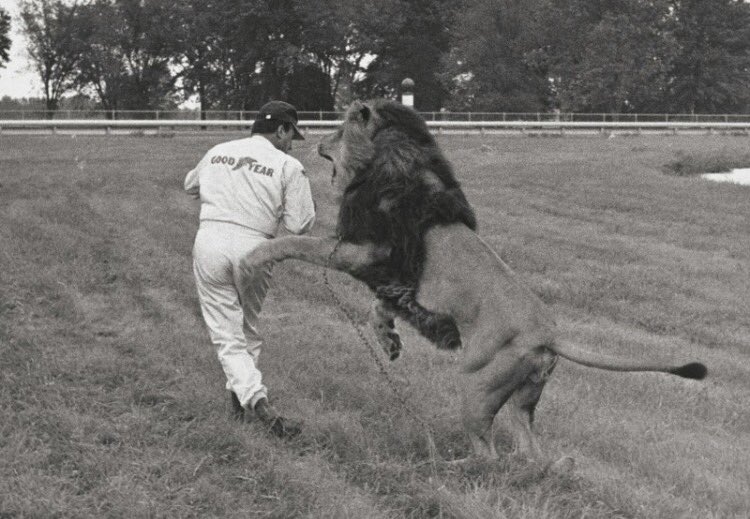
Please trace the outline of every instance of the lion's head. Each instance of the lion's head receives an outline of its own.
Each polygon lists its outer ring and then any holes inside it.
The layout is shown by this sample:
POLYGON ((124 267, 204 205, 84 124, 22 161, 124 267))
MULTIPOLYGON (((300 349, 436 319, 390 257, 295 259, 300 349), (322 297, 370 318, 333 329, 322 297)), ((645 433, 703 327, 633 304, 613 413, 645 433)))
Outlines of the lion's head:
POLYGON ((375 150, 372 138, 373 128, 372 119, 373 114, 370 107, 360 102, 354 102, 347 111, 342 125, 334 132, 323 139, 318 146, 319 154, 333 163, 332 183, 338 192, 343 192, 352 180, 358 171, 362 171, 369 167, 373 159, 375 150))
POLYGON ((322 140, 318 147, 319 154, 333 163, 332 183, 339 192, 343 192, 358 175, 388 175, 387 182, 420 176, 418 180, 445 188, 455 184, 449 166, 440 152, 424 121, 415 111, 394 101, 381 99, 364 102, 355 101, 349 108, 340 127, 322 140))
POLYGON ((319 146, 319 154, 333 162, 333 184, 341 195, 337 229, 338 235, 344 240, 356 243, 368 242, 390 247, 392 251, 388 277, 401 279, 409 283, 416 283, 423 260, 423 233, 433 225, 444 225, 460 222, 472 229, 476 229, 476 219, 448 163, 420 115, 412 109, 391 100, 376 100, 364 102, 354 102, 347 111, 343 121, 337 131, 323 139, 319 146))

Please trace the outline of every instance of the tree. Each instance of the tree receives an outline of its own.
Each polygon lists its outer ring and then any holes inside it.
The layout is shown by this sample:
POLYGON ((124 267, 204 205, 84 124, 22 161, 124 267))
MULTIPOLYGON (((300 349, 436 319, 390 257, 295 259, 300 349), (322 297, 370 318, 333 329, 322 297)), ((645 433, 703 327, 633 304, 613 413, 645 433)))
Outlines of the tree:
POLYGON ((726 112, 747 109, 750 98, 748 87, 750 83, 750 4, 740 0, 672 0, 672 5, 675 28, 674 35, 678 51, 671 70, 670 96, 671 100, 670 108, 679 112, 726 112))
POLYGON ((441 78, 441 58, 450 48, 450 27, 454 8, 454 0, 400 0, 392 2, 376 4, 377 11, 364 21, 370 28, 370 33, 377 36, 371 40, 376 44, 369 48, 372 59, 365 69, 364 77, 356 86, 358 91, 363 97, 378 96, 394 97, 398 93, 403 79, 409 77, 415 81, 414 96, 416 109, 426 111, 436 111, 443 107, 448 92, 441 78))
POLYGON ((86 38, 86 26, 80 23, 80 6, 76 3, 69 4, 61 0, 25 0, 20 4, 24 31, 29 41, 28 51, 42 82, 46 106, 50 117, 57 108, 62 95, 71 90, 81 61, 82 51, 82 38, 86 38))
POLYGON ((9 14, 4 9, 0 7, 0 68, 4 67, 9 60, 9 50, 11 45, 11 41, 8 35, 10 33, 11 21, 9 14))
POLYGON ((355 95, 353 89, 355 82, 364 75, 363 65, 379 47, 381 29, 377 23, 385 17, 381 13, 391 11, 392 0, 385 0, 376 4, 366 0, 320 0, 316 2, 307 2, 303 0, 296 2, 295 8, 301 21, 302 30, 300 41, 305 52, 309 53, 314 63, 329 79, 329 99, 340 109, 349 104, 355 95))
POLYGON ((333 16, 336 3, 328 0, 313 3, 297 0, 178 0, 175 11, 179 20, 177 57, 174 61, 187 96, 197 94, 203 110, 210 108, 254 110, 271 98, 283 99, 293 103, 301 110, 332 110, 334 105, 329 73, 335 66, 331 64, 337 51, 328 46, 339 44, 330 34, 335 34, 344 38, 344 34, 328 30, 343 23, 340 17, 333 16))
POLYGON ((178 75, 181 81, 184 97, 188 98, 193 95, 197 95, 202 119, 205 118, 205 110, 221 106, 223 71, 220 66, 224 47, 224 33, 220 29, 226 25, 224 15, 227 11, 227 3, 222 0, 197 1, 193 0, 178 0, 174 6, 177 19, 175 37, 175 53, 172 64, 179 70, 178 75))
POLYGON ((315 111, 319 110, 330 111, 334 110, 334 98, 331 92, 331 78, 315 63, 307 63, 301 62, 295 66, 292 72, 287 78, 287 86, 285 90, 285 99, 301 111, 315 111))
POLYGON ((155 110, 175 107, 174 92, 175 77, 169 69, 170 60, 175 53, 175 43, 176 19, 173 15, 172 2, 167 0, 97 0, 85 7, 85 23, 89 30, 76 83, 82 89, 92 89, 106 110, 155 110))
POLYGON ((448 108, 456 110, 514 111, 537 111, 547 109, 549 102, 549 90, 547 56, 548 49, 544 47, 544 36, 546 29, 539 18, 539 13, 544 12, 546 2, 542 0, 467 0, 459 7, 456 22, 452 29, 451 48, 443 60, 443 80, 450 90, 451 96, 448 108))
POLYGON ((669 72, 674 54, 674 42, 670 32, 670 10, 667 0, 608 1, 586 0, 560 1, 555 1, 548 12, 551 27, 553 19, 562 30, 553 30, 548 33, 547 47, 552 49, 550 73, 560 107, 565 111, 609 112, 646 111, 663 109, 669 81, 669 72))

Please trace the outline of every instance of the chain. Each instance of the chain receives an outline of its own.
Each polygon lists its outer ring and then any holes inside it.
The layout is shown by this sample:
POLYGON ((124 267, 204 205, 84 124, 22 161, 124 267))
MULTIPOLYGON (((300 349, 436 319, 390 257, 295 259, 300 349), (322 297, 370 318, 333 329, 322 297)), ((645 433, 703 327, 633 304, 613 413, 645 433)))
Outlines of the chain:
POLYGON ((424 429, 427 437, 427 443, 430 459, 433 465, 437 459, 437 451, 434 439, 435 436, 433 428, 409 402, 387 369, 381 357, 377 352, 371 341, 364 332, 361 325, 357 323, 355 316, 349 307, 345 305, 333 289, 328 278, 328 269, 330 268, 331 260, 342 242, 341 238, 338 238, 336 243, 328 257, 327 264, 323 272, 324 284, 339 308, 345 315, 356 332, 361 342, 365 345, 368 352, 404 410, 418 425, 424 429))

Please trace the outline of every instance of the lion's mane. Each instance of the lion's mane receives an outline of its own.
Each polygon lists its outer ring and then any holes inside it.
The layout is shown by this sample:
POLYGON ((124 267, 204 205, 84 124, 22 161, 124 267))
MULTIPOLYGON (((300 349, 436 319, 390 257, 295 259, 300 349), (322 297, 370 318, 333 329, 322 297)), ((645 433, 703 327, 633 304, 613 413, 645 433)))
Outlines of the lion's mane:
POLYGON ((476 231, 476 217, 451 169, 422 118, 414 111, 396 102, 380 100, 370 104, 370 123, 374 126, 366 133, 348 134, 344 131, 349 167, 353 168, 354 176, 344 192, 338 218, 337 233, 342 240, 355 243, 370 242, 386 247, 391 251, 388 259, 357 274, 372 290, 439 347, 454 348, 461 344, 453 318, 426 310, 416 302, 416 293, 425 262, 424 234, 431 226, 461 223, 476 231))

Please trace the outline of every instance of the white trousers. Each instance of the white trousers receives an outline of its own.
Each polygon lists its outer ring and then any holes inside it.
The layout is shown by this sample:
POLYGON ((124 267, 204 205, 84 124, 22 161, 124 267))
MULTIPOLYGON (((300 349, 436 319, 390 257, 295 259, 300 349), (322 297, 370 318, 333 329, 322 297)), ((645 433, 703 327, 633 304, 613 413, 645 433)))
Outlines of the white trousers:
POLYGON ((227 379, 226 389, 234 392, 243 406, 252 408, 258 400, 267 395, 267 390, 262 381, 262 375, 257 366, 262 343, 262 338, 257 329, 259 312, 271 281, 271 265, 248 278, 239 271, 239 263, 242 257, 269 238, 261 233, 235 224, 211 221, 202 221, 196 236, 193 251, 193 268, 201 311, 220 362, 227 379))

